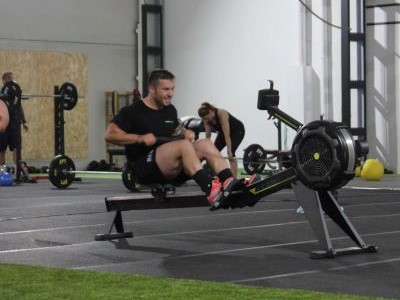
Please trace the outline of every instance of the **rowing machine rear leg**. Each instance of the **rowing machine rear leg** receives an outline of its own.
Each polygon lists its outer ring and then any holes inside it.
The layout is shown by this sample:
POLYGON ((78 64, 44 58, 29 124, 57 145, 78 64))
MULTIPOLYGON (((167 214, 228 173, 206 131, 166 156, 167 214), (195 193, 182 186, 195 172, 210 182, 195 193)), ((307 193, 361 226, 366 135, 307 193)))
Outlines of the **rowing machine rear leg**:
POLYGON ((303 208, 310 225, 323 250, 313 251, 311 254, 311 258, 333 258, 339 255, 362 253, 373 253, 378 251, 378 247, 371 245, 367 245, 362 238, 353 224, 340 207, 331 191, 315 191, 306 187, 299 181, 292 185, 297 199, 303 208), (357 246, 338 249, 334 249, 332 243, 332 239, 330 235, 324 213, 329 216, 334 223, 340 227, 343 231, 357 246))
POLYGON ((96 234, 95 236, 95 240, 98 241, 117 239, 124 238, 132 238, 134 233, 130 232, 125 232, 124 229, 122 218, 122 214, 121 210, 116 210, 114 211, 109 212, 108 218, 108 229, 109 227, 108 233, 102 234, 96 234), (114 226, 116 230, 116 234, 111 232, 113 228, 114 226))

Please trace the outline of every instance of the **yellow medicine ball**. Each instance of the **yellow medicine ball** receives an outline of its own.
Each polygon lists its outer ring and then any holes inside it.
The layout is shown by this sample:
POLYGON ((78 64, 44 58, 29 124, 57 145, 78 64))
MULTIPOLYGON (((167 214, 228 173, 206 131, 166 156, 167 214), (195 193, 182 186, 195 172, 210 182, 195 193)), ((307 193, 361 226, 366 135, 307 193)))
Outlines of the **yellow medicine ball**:
POLYGON ((363 165, 361 169, 361 178, 362 178, 369 181, 379 181, 382 177, 384 174, 384 167, 382 163, 379 160, 375 159, 367 159, 363 165))

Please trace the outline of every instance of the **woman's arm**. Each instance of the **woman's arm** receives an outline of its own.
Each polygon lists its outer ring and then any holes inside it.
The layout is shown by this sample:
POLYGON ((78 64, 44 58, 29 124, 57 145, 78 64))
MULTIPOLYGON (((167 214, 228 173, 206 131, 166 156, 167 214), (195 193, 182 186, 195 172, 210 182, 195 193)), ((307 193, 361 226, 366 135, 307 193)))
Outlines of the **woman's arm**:
POLYGON ((220 121, 221 127, 224 135, 225 141, 227 148, 227 153, 228 157, 232 157, 232 149, 230 132, 229 117, 229 115, 227 111, 223 109, 219 109, 218 112, 218 117, 220 121))
POLYGON ((209 139, 211 138, 211 134, 212 130, 210 126, 205 122, 203 122, 204 124, 205 133, 205 137, 209 139))

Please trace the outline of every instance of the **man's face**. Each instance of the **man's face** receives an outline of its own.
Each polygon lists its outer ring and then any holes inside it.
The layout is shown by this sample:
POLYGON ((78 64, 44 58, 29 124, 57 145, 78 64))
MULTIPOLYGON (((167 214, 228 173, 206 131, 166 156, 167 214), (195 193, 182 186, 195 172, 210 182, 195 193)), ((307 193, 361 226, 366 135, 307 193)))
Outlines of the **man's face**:
POLYGON ((156 86, 150 86, 150 92, 152 93, 154 101, 159 108, 170 105, 171 104, 171 100, 174 94, 175 84, 175 80, 169 80, 161 79, 156 86))

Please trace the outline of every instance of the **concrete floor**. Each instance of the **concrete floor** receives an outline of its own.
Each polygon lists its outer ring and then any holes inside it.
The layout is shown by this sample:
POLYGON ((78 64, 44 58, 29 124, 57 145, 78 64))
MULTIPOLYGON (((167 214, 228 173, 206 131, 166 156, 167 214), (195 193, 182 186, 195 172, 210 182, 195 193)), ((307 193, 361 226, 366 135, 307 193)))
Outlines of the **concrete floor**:
MULTIPOLYGON (((134 232, 134 238, 109 241, 94 241, 95 234, 106 232, 107 216, 104 201, 105 196, 120 195, 129 195, 119 180, 85 180, 74 184, 66 190, 57 190, 46 180, 41 180, 36 184, 27 183, 11 187, 0 187, 0 262, 113 272, 121 272, 177 278, 186 278, 282 288, 291 288, 351 294, 400 298, 400 182, 398 176, 387 176, 378 182, 367 182, 356 178, 340 191, 338 200, 366 243, 380 247, 378 253, 341 256, 331 259, 310 259, 310 252, 320 247, 305 216, 295 212, 299 205, 291 188, 263 198, 255 207, 211 212, 205 207, 132 211, 123 213, 125 228, 134 232)), ((335 248, 354 246, 353 242, 334 224, 327 221, 335 248)), ((179 190, 197 190, 196 186, 190 183, 179 190)))

